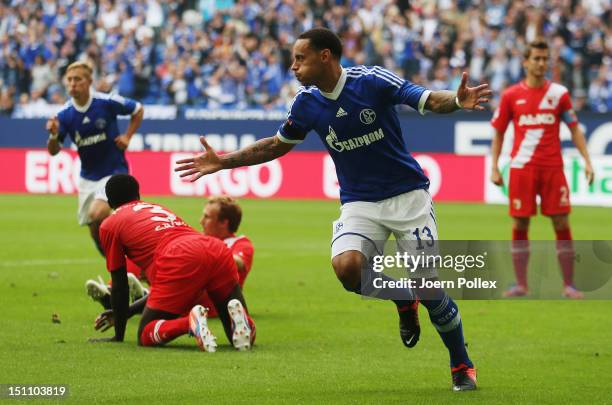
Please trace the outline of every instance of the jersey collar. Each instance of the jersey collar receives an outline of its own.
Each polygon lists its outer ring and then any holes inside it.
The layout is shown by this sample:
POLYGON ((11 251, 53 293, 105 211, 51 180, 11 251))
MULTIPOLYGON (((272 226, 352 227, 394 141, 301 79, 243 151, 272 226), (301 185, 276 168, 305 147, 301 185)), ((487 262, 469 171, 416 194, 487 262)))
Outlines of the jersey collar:
POLYGON ((342 70, 341 75, 334 89, 331 93, 325 92, 319 89, 320 92, 323 97, 333 100, 337 100, 344 87, 346 81, 347 75, 346 71, 343 67, 342 70))
POLYGON ((544 89, 548 87, 550 83, 550 81, 549 80, 545 80, 545 82, 540 86, 536 87, 532 87, 528 86, 526 80, 522 80, 520 83, 523 88, 529 90, 535 90, 544 89))
POLYGON ((89 108, 91 105, 93 98, 93 89, 90 89, 89 93, 89 97, 85 105, 81 106, 77 104, 75 99, 71 97, 71 101, 73 106, 77 111, 81 113, 85 113, 89 108))

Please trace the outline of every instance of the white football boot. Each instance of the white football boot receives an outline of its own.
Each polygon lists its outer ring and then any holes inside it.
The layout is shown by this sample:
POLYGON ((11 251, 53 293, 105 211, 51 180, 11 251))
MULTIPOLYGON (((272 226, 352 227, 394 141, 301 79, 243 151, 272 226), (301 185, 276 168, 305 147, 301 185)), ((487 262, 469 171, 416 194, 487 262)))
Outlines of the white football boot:
POLYGON ((240 351, 247 351, 251 349, 255 336, 255 332, 251 327, 245 310, 241 303, 238 299, 231 299, 227 306, 232 323, 232 343, 235 348, 240 351))
POLYGON ((141 298, 148 294, 149 292, 142 284, 136 275, 132 273, 127 273, 128 283, 129 289, 129 293, 131 301, 132 302, 136 301, 141 298))
POLYGON ((86 281, 85 285, 87 293, 93 300, 102 303, 103 296, 110 295, 110 291, 108 287, 101 277, 98 275, 98 281, 91 279, 86 281))
POLYGON ((190 335, 195 337, 198 345, 202 351, 211 352, 215 352, 217 346, 216 339, 208 327, 207 320, 208 309, 200 305, 197 305, 192 308, 189 315, 190 335))

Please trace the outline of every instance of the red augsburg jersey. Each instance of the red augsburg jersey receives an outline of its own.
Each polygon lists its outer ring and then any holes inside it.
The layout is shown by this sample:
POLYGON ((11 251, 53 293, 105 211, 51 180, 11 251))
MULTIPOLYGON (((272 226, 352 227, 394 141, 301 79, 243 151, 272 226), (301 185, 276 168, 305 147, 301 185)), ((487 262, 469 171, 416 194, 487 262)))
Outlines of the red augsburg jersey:
POLYGON ((188 225, 180 218, 164 207, 142 201, 133 201, 120 207, 104 220, 100 228, 100 239, 105 253, 108 271, 110 272, 126 265, 126 256, 144 270, 149 282, 152 283, 155 275, 151 273, 151 267, 157 248, 177 234, 186 232, 198 234, 195 230, 188 225))
POLYGON ((560 130, 560 124, 563 120, 570 128, 578 124, 577 117, 573 110, 568 90, 562 85, 548 81, 543 86, 535 88, 531 88, 523 81, 510 87, 503 92, 499 106, 494 115, 491 124, 499 133, 504 133, 511 119, 514 127, 514 141, 511 156, 511 168, 521 168, 529 166, 562 167, 563 163, 561 155, 560 130))
POLYGON ((240 285, 242 286, 246 277, 250 271, 252 265, 254 253, 254 248, 252 243, 246 236, 243 235, 239 236, 232 236, 228 238, 224 239, 225 244, 229 247, 232 252, 232 254, 241 257, 244 264, 244 271, 242 272, 239 271, 240 285))

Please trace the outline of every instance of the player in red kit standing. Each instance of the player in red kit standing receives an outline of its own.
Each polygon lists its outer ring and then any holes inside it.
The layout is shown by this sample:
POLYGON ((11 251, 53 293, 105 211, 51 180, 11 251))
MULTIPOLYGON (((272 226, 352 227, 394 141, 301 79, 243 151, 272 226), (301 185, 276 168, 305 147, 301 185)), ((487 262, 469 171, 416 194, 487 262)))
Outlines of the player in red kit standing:
POLYGON ((574 112, 568 90, 562 85, 548 81, 546 75, 549 65, 549 49, 546 40, 538 39, 528 44, 523 64, 526 74, 525 80, 506 89, 502 95, 499 107, 490 121, 496 132, 492 144, 492 166, 491 181, 498 186, 504 185, 498 165, 504 134, 508 125, 512 120, 514 128, 514 141, 511 154, 509 189, 510 214, 513 218, 512 255, 517 284, 504 294, 508 297, 528 295, 527 272, 529 253, 528 231, 531 217, 537 213, 536 195, 541 197, 541 213, 551 218, 557 241, 557 253, 563 277, 564 288, 563 295, 568 298, 579 299, 584 295, 573 286, 573 267, 574 253, 568 215, 571 211, 568 186, 563 170, 560 137, 560 125, 562 121, 570 128, 572 140, 585 162, 585 173, 589 184, 593 182, 594 174, 586 145, 585 137, 574 112))
POLYGON ((100 231, 100 238, 113 284, 111 295, 112 311, 103 312, 96 321, 96 330, 106 325, 114 324, 116 336, 102 341, 123 341, 126 324, 129 317, 143 310, 138 333, 138 344, 145 346, 162 345, 182 335, 189 333, 195 337, 201 350, 215 351, 217 341, 207 327, 207 309, 197 303, 205 289, 217 308, 227 336, 238 350, 250 350, 255 336, 255 326, 246 311, 246 305, 238 281, 237 269, 231 252, 222 241, 201 234, 189 226, 180 218, 166 208, 140 200, 138 181, 127 173, 112 176, 105 186, 109 204, 116 211, 103 222, 100 231), (150 295, 128 306, 127 257, 144 270, 151 285, 150 295))

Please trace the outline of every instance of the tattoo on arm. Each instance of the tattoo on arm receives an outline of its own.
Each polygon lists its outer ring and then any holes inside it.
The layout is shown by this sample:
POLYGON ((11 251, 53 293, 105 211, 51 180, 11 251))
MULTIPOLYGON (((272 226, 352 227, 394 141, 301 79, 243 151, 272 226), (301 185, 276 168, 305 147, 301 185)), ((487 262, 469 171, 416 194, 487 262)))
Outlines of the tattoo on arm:
POLYGON ((433 91, 429 96, 426 101, 425 108, 430 111, 438 113, 450 113, 459 110, 455 102, 456 93, 451 91, 442 90, 440 91, 433 91))
POLYGON ((227 169, 244 166, 254 165, 267 162, 275 159, 287 153, 294 145, 282 143, 274 135, 273 137, 265 138, 258 141, 251 145, 234 152, 226 154, 222 156, 223 163, 223 167, 227 169))

